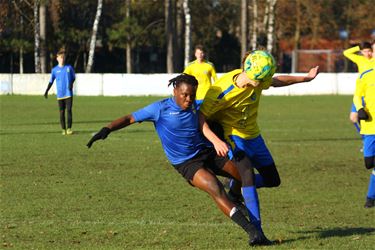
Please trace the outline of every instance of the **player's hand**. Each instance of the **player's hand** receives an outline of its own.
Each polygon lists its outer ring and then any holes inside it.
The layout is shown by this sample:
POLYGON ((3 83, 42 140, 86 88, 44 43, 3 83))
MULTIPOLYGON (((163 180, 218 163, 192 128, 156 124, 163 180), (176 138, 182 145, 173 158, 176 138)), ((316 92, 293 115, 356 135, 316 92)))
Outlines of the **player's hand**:
POLYGON ((221 140, 217 140, 217 141, 213 143, 214 145, 215 150, 218 156, 225 157, 229 151, 229 147, 228 146, 225 142, 221 140))
POLYGON ((100 139, 104 140, 111 132, 111 131, 112 130, 107 127, 103 127, 100 131, 93 136, 87 144, 87 147, 90 148, 94 142, 100 139))
POLYGON ((367 120, 369 119, 369 115, 367 113, 364 109, 365 108, 362 108, 358 110, 358 120, 367 120))
POLYGON ((44 94, 44 98, 47 99, 48 99, 48 94, 47 90, 44 94))
POLYGON ((311 68, 309 72, 306 77, 306 81, 310 81, 314 79, 319 73, 319 66, 314 66, 316 67, 311 68))

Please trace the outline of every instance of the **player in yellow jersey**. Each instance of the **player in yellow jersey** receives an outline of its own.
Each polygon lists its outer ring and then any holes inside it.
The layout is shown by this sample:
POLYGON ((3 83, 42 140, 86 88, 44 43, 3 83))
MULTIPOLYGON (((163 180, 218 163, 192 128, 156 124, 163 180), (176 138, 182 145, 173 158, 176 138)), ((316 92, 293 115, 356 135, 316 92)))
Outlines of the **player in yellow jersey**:
MULTIPOLYGON (((356 64, 358 69, 358 73, 360 74, 366 69, 367 69, 371 67, 371 65, 375 65, 375 58, 372 58, 372 51, 371 44, 367 42, 363 42, 358 46, 356 46, 348 49, 343 52, 344 56, 356 64)), ((358 121, 358 114, 356 111, 354 104, 352 104, 351 110, 349 118, 350 120, 355 126, 358 132, 360 131, 360 127, 358 121)))
POLYGON ((196 60, 193 61, 188 64, 183 73, 195 76, 199 83, 196 96, 196 101, 198 105, 200 105, 212 83, 216 81, 217 77, 215 68, 213 64, 205 59, 205 53, 204 49, 202 45, 197 45, 195 48, 195 56, 196 60))
POLYGON ((375 206, 375 118, 375 65, 373 67, 363 71, 359 78, 355 93, 353 99, 354 104, 358 113, 358 118, 360 122, 361 128, 360 132, 363 136, 364 150, 363 150, 365 165, 366 169, 372 169, 372 172, 370 178, 365 206, 367 208, 371 208, 375 206))
MULTIPOLYGON (((262 232, 258 199, 256 188, 263 187, 275 187, 280 185, 280 178, 273 159, 261 135, 257 122, 258 107, 262 91, 270 87, 282 87, 297 83, 311 81, 318 75, 318 67, 312 68, 306 76, 297 76, 283 75, 272 77, 275 71, 276 65, 272 55, 265 51, 257 51, 253 51, 246 55, 243 61, 243 69, 238 69, 228 73, 223 76, 211 86, 206 95, 200 109, 203 116, 209 120, 217 122, 222 126, 224 139, 229 143, 230 147, 229 154, 230 158, 238 159, 247 155, 251 162, 248 166, 242 165, 236 165, 241 176, 242 184, 241 191, 243 199, 251 220, 262 232), (246 180, 254 174, 251 169, 250 164, 260 173, 255 176, 255 186, 246 180), (263 62, 260 66, 258 62, 263 62)), ((240 195, 238 191, 234 191, 233 186, 229 192, 230 196, 240 195)))

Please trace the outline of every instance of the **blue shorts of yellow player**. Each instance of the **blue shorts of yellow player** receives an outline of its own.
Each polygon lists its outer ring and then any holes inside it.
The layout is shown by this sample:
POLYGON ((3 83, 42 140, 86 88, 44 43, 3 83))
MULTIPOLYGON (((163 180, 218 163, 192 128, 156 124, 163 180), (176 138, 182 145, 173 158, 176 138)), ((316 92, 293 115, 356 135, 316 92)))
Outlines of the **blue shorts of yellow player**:
POLYGON ((363 137, 363 141, 364 147, 363 149, 364 157, 374 157, 375 155, 375 135, 364 135, 363 137))
POLYGON ((230 150, 229 154, 229 158, 232 159, 233 155, 238 151, 244 151, 251 160, 255 168, 259 168, 269 166, 275 164, 271 154, 266 145, 261 135, 257 136, 256 138, 250 139, 244 139, 238 136, 232 135, 228 138, 235 144, 234 148, 230 150))

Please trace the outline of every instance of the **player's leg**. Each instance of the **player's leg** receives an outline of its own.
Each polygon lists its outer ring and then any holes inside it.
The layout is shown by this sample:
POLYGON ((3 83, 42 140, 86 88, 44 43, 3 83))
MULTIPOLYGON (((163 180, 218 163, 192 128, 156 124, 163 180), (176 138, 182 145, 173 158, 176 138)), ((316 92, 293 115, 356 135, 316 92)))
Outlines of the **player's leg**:
POLYGON ((375 207, 375 135, 364 135, 364 155, 365 167, 368 169, 372 169, 368 186, 368 191, 367 193, 365 206, 366 208, 370 208, 375 207))
POLYGON ((266 239, 262 232, 257 229, 242 213, 228 198, 222 184, 212 172, 204 168, 200 168, 194 175, 190 183, 196 187, 208 193, 215 202, 220 210, 227 216, 231 218, 234 222, 240 226, 248 233, 249 237, 249 245, 267 245, 273 243, 266 239))
POLYGON ((72 111, 73 101, 73 97, 72 97, 65 99, 67 112, 67 134, 69 135, 73 133, 72 128, 71 130, 72 126, 72 111))
POLYGON ((66 127, 65 116, 65 112, 66 106, 65 101, 63 98, 62 100, 58 100, 59 111, 60 123, 62 130, 62 134, 65 135, 66 133, 66 127))

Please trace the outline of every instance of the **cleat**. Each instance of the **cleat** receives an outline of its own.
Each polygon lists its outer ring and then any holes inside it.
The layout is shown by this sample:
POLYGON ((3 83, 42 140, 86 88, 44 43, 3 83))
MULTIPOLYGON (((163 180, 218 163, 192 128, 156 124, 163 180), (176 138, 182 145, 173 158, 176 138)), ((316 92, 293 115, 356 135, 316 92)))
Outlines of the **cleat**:
POLYGON ((366 208, 370 208, 375 207, 375 199, 368 198, 367 197, 366 202, 364 206, 366 208))
POLYGON ((72 135, 73 133, 73 132, 69 127, 66 132, 67 135, 72 135))
POLYGON ((249 243, 250 246, 259 246, 272 245, 273 243, 273 242, 266 238, 266 236, 262 233, 258 231, 257 233, 256 233, 252 236, 250 236, 249 243))
POLYGON ((66 135, 66 130, 64 128, 62 131, 62 135, 66 135))

